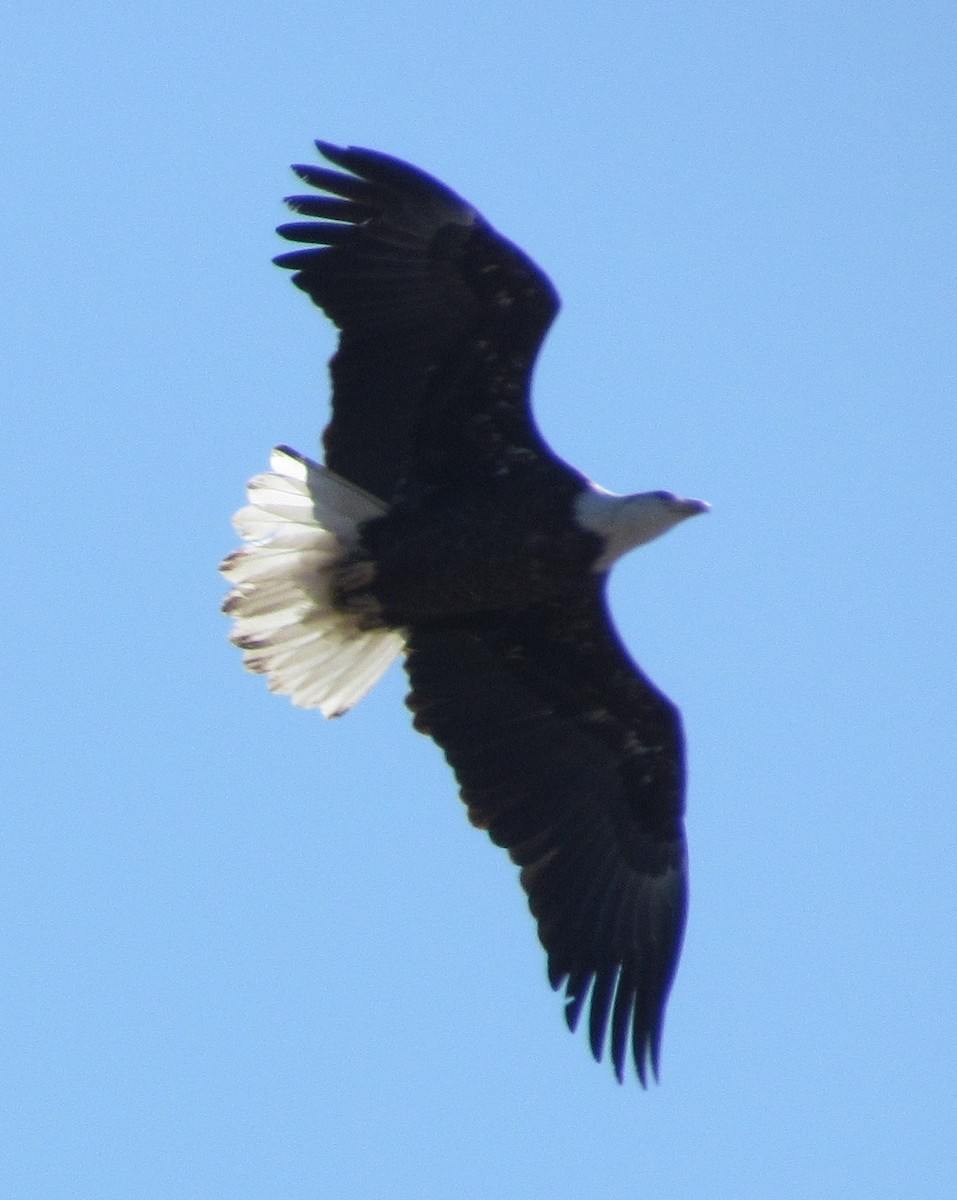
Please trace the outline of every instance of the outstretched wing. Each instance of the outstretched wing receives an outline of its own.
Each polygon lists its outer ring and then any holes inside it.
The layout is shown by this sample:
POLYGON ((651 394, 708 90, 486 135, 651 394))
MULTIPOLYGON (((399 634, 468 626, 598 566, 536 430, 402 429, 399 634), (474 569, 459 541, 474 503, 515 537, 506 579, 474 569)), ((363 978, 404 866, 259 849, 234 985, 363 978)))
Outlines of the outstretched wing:
POLYGON ((687 883, 683 812, 684 776, 682 732, 678 711, 635 667, 620 644, 607 615, 599 581, 578 609, 538 608, 521 615, 410 629, 407 661, 416 726, 439 742, 456 774, 471 819, 522 868, 521 879, 545 949, 552 987, 565 989, 567 1022, 573 1030, 587 1004, 591 1050, 599 1060, 607 1040, 617 1078, 622 1079, 629 1052, 641 1082, 657 1070, 665 1003, 677 963, 685 920, 687 883))
POLYGON ((319 141, 320 153, 350 174, 310 165, 294 166, 301 179, 326 195, 298 195, 286 200, 295 211, 314 220, 282 225, 280 235, 312 247, 281 255, 275 262, 296 272, 294 280, 342 331, 332 363, 333 417, 323 436, 328 467, 388 503, 409 470, 423 486, 444 475, 453 461, 458 471, 475 468, 486 474, 509 455, 548 454, 534 426, 529 407, 529 378, 535 355, 558 308, 558 298, 548 279, 519 249, 500 236, 469 204, 429 175, 388 155, 359 148, 340 149, 319 141))

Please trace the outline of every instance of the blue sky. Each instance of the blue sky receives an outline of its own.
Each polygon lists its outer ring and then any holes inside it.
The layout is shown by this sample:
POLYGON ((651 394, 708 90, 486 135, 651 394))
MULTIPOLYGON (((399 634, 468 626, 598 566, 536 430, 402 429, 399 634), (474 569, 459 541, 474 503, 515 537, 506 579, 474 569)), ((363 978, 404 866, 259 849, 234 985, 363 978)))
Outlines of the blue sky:
POLYGON ((942 1196, 957 1185, 955 630, 955 11, 952 3, 668 4, 354 4, 56 5, 41 1, 6 18, 2 46, 2 400, 7 519, 0 912, 0 1172, 4 1195, 51 1200, 580 1197, 761 1198, 942 1196), (667 1020, 660 1087, 618 1086, 565 1029, 512 866, 467 821, 439 751, 410 730, 397 669, 345 720, 329 724, 270 695, 227 642, 216 563, 236 543, 227 520, 277 441, 312 453, 326 416, 327 323, 270 263, 293 161, 310 160, 312 136, 384 149, 417 162, 463 193, 551 274, 565 302, 536 374, 537 416, 557 450, 615 491, 663 487, 711 500, 714 511, 619 564, 612 589, 616 620, 639 662, 683 709, 689 745, 693 908, 667 1020))

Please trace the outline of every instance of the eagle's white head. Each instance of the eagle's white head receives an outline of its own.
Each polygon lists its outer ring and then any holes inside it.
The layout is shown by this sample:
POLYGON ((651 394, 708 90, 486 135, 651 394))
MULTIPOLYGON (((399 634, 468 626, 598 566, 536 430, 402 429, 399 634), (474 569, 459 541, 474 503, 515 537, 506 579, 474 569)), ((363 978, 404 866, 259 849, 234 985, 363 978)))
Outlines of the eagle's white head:
POLYGON ((704 501, 684 498, 667 491, 657 491, 624 496, 611 493, 591 482, 575 501, 574 516, 580 527, 598 535, 604 540, 605 549, 592 568, 597 571, 606 570, 627 551, 655 539, 688 517, 709 511, 710 505, 704 501))

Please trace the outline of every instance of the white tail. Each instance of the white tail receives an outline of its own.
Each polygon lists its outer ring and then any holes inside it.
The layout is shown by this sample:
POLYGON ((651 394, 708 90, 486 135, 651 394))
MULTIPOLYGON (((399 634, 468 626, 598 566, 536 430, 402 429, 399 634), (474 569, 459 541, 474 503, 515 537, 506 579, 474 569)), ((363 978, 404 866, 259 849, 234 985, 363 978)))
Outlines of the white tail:
POLYGON ((271 691, 287 695, 297 707, 318 708, 327 718, 347 712, 379 679, 405 646, 403 636, 393 629, 360 629, 358 617, 333 606, 331 571, 350 559, 358 548, 358 524, 383 513, 385 506, 377 499, 285 446, 272 451, 269 473, 253 477, 248 486, 249 504, 234 515, 233 526, 248 544, 226 557, 219 569, 233 586, 222 608, 235 622, 230 641, 243 650, 246 669, 267 675, 271 691))

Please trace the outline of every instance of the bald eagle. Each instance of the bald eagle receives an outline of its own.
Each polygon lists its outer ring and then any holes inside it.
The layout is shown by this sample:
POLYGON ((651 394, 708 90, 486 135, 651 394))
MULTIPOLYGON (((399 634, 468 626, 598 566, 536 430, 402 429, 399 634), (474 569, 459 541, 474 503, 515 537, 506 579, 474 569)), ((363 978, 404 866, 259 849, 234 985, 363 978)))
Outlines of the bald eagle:
POLYGON ((394 658, 404 654, 415 728, 436 740, 455 773, 469 817, 518 864, 555 990, 564 989, 566 1021, 573 1031, 587 1008, 591 1052, 600 1061, 606 1045, 619 1082, 630 1058, 641 1084, 658 1071, 663 1015, 683 936, 687 898, 683 741, 679 712, 630 659, 610 620, 605 595, 609 569, 617 558, 709 506, 662 491, 620 497, 600 488, 556 456, 540 436, 530 409, 530 376, 539 347, 559 307, 556 291, 538 267, 453 191, 419 169, 381 152, 316 143, 333 166, 296 165, 295 173, 315 191, 285 201, 304 220, 282 225, 279 234, 303 246, 275 260, 337 327, 341 336, 331 365, 333 414, 324 435, 325 466, 282 446, 273 452, 269 472, 254 478, 233 524, 245 542, 220 568, 233 586, 224 605, 248 669, 267 675, 270 689, 331 717, 344 713, 377 681, 394 658))

